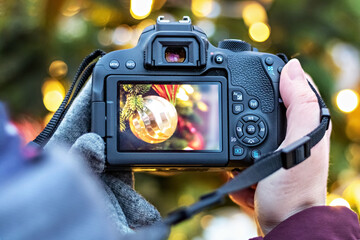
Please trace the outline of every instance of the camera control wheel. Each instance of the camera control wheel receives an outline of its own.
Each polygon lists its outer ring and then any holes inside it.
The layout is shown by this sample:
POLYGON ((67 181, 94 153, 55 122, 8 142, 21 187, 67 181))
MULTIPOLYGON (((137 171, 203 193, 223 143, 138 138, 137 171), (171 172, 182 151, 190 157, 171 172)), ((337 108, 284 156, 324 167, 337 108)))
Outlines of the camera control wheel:
POLYGON ((268 132, 267 125, 265 122, 265 120, 260 117, 253 114, 247 114, 238 120, 235 131, 239 141, 244 145, 249 146, 256 146, 263 142, 264 141, 266 137, 268 132))

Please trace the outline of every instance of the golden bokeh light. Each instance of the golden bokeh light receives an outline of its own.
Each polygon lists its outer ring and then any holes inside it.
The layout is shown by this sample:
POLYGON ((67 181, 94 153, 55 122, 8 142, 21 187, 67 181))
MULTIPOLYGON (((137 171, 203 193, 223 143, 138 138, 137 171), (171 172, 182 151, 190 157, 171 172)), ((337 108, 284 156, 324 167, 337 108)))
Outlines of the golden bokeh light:
POLYGON ((349 113, 353 111, 357 108, 359 102, 359 98, 358 94, 354 91, 350 89, 344 89, 339 92, 336 97, 336 102, 337 106, 342 112, 349 113))
POLYGON ((270 34, 270 27, 266 24, 262 22, 259 22, 252 24, 249 29, 249 34, 252 40, 256 41, 257 42, 263 42, 267 40, 269 38, 270 34))
POLYGON ((43 101, 44 105, 48 111, 53 112, 54 112, 57 110, 64 98, 64 97, 60 92, 55 90, 55 91, 46 92, 43 98, 43 101))
POLYGON ((49 67, 49 73, 51 77, 56 78, 62 78, 66 76, 68 71, 68 68, 66 63, 60 60, 56 60, 52 62, 49 67))
POLYGON ((48 124, 49 120, 50 121, 54 114, 54 112, 51 112, 49 113, 44 117, 43 122, 44 125, 48 124))
POLYGON ((44 95, 49 92, 53 91, 57 91, 63 95, 64 97, 65 93, 65 90, 63 86, 58 80, 54 79, 49 79, 45 81, 42 87, 42 94, 44 95))
POLYGON ((130 12, 133 18, 138 19, 142 19, 147 17, 151 12, 153 4, 153 0, 131 0, 130 5, 130 12))
POLYGON ((244 21, 247 26, 250 26, 255 23, 260 22, 267 22, 267 14, 265 9, 262 5, 257 2, 252 2, 248 4, 243 8, 242 15, 244 21))
POLYGON ((332 200, 329 205, 330 206, 344 206, 348 208, 350 208, 350 205, 345 199, 341 198, 337 198, 333 200, 332 200))
POLYGON ((211 0, 192 0, 191 9, 194 15, 198 17, 205 17, 211 14, 213 10, 214 6, 214 2, 211 0))

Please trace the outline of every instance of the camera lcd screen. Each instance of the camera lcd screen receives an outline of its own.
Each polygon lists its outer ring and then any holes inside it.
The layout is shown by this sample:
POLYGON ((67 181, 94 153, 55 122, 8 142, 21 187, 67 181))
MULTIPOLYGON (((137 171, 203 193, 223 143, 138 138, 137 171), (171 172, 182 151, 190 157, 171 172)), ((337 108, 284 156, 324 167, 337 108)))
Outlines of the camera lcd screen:
POLYGON ((174 84, 170 83, 151 84, 145 83, 128 83, 118 82, 118 151, 123 152, 130 152, 143 151, 147 152, 160 151, 221 152, 221 135, 220 131, 221 117, 221 106, 220 102, 221 86, 220 82, 194 83, 178 83, 174 84))

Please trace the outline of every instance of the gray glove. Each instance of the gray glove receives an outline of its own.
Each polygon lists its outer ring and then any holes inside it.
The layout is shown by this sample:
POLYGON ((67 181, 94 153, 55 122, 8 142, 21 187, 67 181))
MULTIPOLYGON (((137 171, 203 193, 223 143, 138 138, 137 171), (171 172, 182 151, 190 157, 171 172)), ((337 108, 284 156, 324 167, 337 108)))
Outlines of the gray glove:
POLYGON ((136 229, 145 226, 151 225, 161 220, 161 216, 154 206, 148 202, 134 190, 134 181, 132 172, 104 172, 105 166, 105 144, 102 138, 98 135, 94 133, 90 133, 91 113, 91 86, 92 80, 90 79, 73 103, 63 120, 45 148, 51 148, 59 145, 64 145, 71 146, 70 152, 82 155, 95 174, 96 173, 102 181, 105 190, 107 194, 105 197, 107 201, 107 209, 110 220, 114 222, 121 234, 132 232, 132 229, 136 229))

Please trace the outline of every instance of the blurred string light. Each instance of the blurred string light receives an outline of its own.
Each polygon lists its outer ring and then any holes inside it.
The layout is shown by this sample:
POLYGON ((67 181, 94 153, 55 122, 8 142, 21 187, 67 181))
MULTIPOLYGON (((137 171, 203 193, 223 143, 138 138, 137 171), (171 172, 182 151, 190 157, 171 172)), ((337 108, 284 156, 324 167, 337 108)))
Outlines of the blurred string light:
POLYGON ((336 198, 330 202, 329 206, 344 206, 348 208, 350 208, 350 204, 343 198, 336 198))
POLYGON ((350 89, 346 89, 339 91, 336 97, 336 103, 338 107, 342 112, 349 113, 353 111, 357 108, 359 102, 359 98, 358 94, 354 91, 350 89))
POLYGON ((49 73, 51 77, 60 79, 61 78, 65 77, 68 71, 68 68, 66 63, 60 60, 56 60, 51 63, 49 69, 49 73))
POLYGON ((249 34, 252 40, 253 40, 257 42, 263 42, 267 40, 269 38, 270 34, 270 29, 268 25, 262 22, 259 22, 252 24, 249 29, 249 34))
MULTIPOLYGON (((65 77, 67 73, 68 69, 66 63, 62 61, 58 60, 56 60, 51 63, 49 67, 49 73, 52 78, 48 79, 46 79, 42 87, 43 101, 44 105, 47 110, 51 112, 55 112, 60 105, 64 98, 65 94, 65 89, 61 83, 56 79, 60 79, 65 77)), ((45 119, 45 123, 49 120, 49 116, 48 115, 45 119)))
POLYGON ((270 33, 271 33, 269 25, 267 23, 268 20, 266 11, 264 7, 260 3, 253 1, 247 3, 246 4, 243 8, 242 12, 242 16, 246 25, 249 27, 249 35, 252 40, 258 42, 264 42, 270 37, 270 33))
POLYGON ((124 24, 117 27, 113 32, 110 30, 106 30, 100 31, 98 35, 98 39, 101 44, 105 46, 108 46, 110 41, 114 44, 118 46, 121 46, 121 48, 127 48, 132 47, 136 45, 141 34, 145 28, 151 25, 155 25, 155 21, 151 19, 146 19, 142 21, 139 24, 131 26, 124 24), (111 33, 111 37, 109 36, 111 33))
MULTIPOLYGON (((345 188, 345 189, 343 193, 343 197, 347 200, 350 205, 356 207, 358 210, 359 212, 360 208, 360 179, 358 178, 354 180, 345 188)), ((353 177, 352 179, 354 179, 353 177)))
POLYGON ((246 4, 244 8, 243 9, 242 16, 246 25, 249 26, 250 26, 255 23, 262 22, 267 22, 267 14, 265 9, 260 3, 256 2, 251 2, 247 4, 246 4))
POLYGON ((192 0, 191 7, 191 9, 194 15, 198 17, 201 17, 214 18, 218 17, 221 11, 221 7, 220 4, 215 1, 211 0, 192 0))
POLYGON ((213 36, 216 30, 215 24, 210 20, 205 19, 203 20, 198 21, 196 25, 202 29, 206 34, 209 37, 213 36))
POLYGON ((112 43, 113 32, 115 32, 111 29, 103 29, 98 32, 98 37, 97 35, 98 41, 99 43, 104 46, 110 46, 112 43))
MULTIPOLYGON (((110 20, 112 16, 113 12, 110 8, 105 6, 106 5, 100 5, 100 4, 91 8, 91 11, 89 17, 93 24, 97 26, 105 26, 110 20)), ((117 12, 116 14, 118 14, 117 12)))
POLYGON ((45 94, 43 98, 43 102, 47 110, 51 112, 55 112, 57 110, 64 98, 64 95, 57 91, 52 91, 45 93, 45 94))
POLYGON ((79 1, 71 0, 70 1, 66 1, 62 8, 61 12, 63 16, 70 17, 75 15, 80 12, 81 7, 79 1))
POLYGON ((115 29, 113 34, 112 41, 115 45, 125 45, 129 43, 132 38, 132 35, 133 29, 127 25, 123 24, 115 29))
POLYGON ((59 21, 58 28, 58 34, 60 39, 65 42, 70 42, 76 39, 78 39, 84 36, 87 32, 87 25, 83 18, 82 18, 77 15, 74 16, 69 18, 68 17, 64 17, 59 21))
MULTIPOLYGON (((151 25, 154 25, 155 23, 156 22, 152 19, 145 19, 138 24, 132 27, 133 29, 133 34, 132 38, 130 42, 131 46, 136 46, 136 45, 141 34, 145 28, 151 25)), ((166 17, 166 19, 170 19, 168 18, 166 17)))
POLYGON ((133 18, 138 19, 143 19, 147 17, 151 12, 153 4, 153 0, 131 0, 130 5, 130 12, 133 18))

